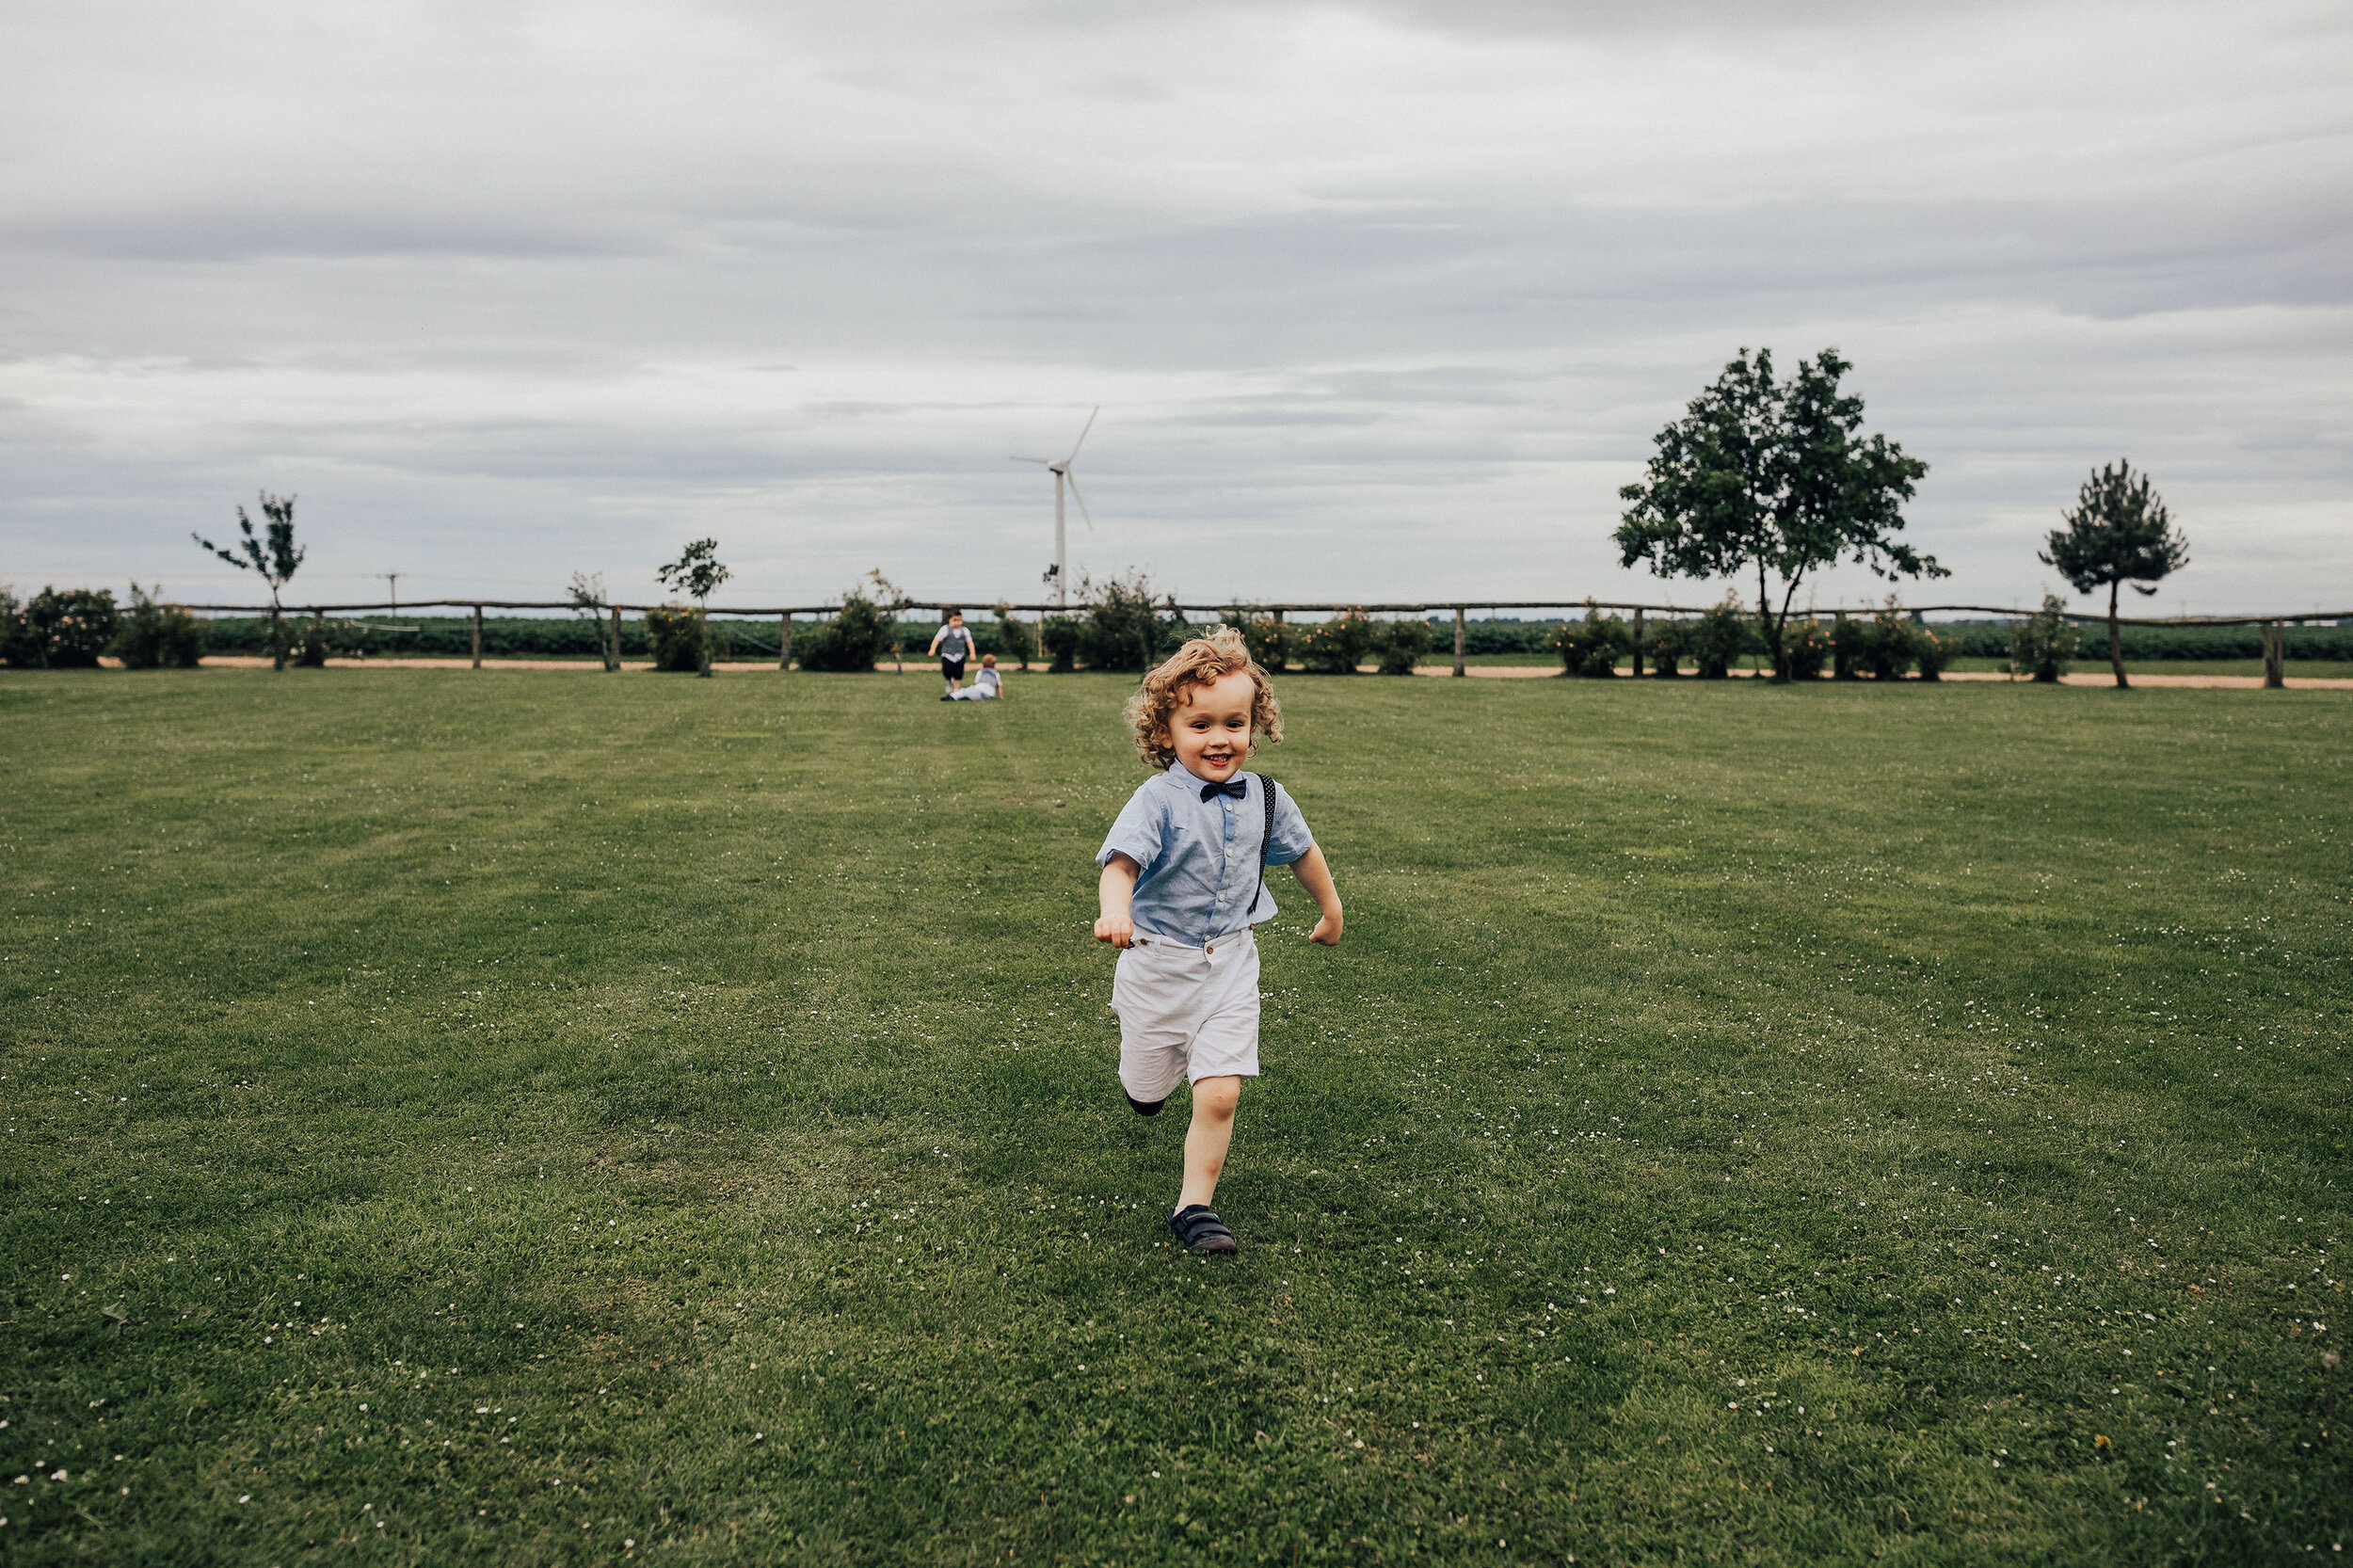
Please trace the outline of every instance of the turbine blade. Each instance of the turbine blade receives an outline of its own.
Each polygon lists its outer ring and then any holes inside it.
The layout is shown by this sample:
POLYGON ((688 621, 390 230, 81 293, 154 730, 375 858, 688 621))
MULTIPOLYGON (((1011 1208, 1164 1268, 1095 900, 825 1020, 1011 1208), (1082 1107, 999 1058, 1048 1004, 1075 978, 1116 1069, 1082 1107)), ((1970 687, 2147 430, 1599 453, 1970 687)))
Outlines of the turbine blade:
POLYGON ((1073 446, 1068 456, 1064 461, 1065 465, 1074 460, 1099 411, 1099 405, 1091 411, 1089 418, 1073 446))
POLYGON ((1053 466, 1052 460, 1041 457, 1014 455, 1009 460, 1035 463, 1049 467, 1053 466))
POLYGON ((1080 492, 1074 474, 1065 472, 1064 476, 1069 486, 1073 499, 1077 500, 1088 529, 1092 531, 1092 520, 1082 496, 1080 492))

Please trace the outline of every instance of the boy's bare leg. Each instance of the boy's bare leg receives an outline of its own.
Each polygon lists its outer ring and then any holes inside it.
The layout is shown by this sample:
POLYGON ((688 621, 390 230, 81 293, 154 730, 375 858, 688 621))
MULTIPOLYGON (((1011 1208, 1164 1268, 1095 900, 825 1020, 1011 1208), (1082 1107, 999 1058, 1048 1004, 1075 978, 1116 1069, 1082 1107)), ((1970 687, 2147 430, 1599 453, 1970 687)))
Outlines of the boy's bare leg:
POLYGON ((1202 1079, 1193 1082, 1192 1116, 1184 1146, 1184 1176, 1177 1208, 1210 1205, 1225 1160, 1240 1093, 1241 1079, 1235 1075, 1202 1079))

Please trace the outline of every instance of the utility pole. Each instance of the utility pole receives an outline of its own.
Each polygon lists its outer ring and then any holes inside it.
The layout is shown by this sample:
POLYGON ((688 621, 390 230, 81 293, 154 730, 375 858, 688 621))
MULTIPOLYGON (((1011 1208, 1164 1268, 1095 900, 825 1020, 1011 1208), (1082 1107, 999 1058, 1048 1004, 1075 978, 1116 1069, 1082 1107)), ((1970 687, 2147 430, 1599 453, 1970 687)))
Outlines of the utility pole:
POLYGON ((396 612, 397 608, 397 580, 403 573, 395 571, 376 574, 388 580, 390 586, 391 608, 396 612))

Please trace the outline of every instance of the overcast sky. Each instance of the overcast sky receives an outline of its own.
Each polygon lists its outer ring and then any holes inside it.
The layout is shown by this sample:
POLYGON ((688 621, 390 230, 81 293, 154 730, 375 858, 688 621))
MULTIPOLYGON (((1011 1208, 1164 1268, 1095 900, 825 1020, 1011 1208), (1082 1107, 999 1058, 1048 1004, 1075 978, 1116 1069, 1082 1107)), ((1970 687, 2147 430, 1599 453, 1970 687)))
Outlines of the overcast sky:
MULTIPOLYGON (((176 598, 251 598, 256 584, 198 552, 261 489, 295 492, 310 555, 291 597, 364 598, 398 570, 400 597, 554 597, 577 568, 638 600, 684 539, 715 534, 737 603, 816 602, 875 566, 919 596, 1035 599, 1051 549, 1051 480, 1011 453, 1060 454, 1102 406, 1078 466, 1095 528, 1071 514, 1073 574, 1142 568, 1188 600, 1711 596, 1620 568, 1609 536, 1656 432, 1743 345, 1845 352, 1869 423, 1929 463, 1909 534, 1956 574, 1912 596, 2011 603, 2054 580, 2033 552, 2091 467, 2124 455, 2153 474, 2192 546, 2158 610, 2353 609, 2353 8, 2337 3, 1622 5, 1497 0, 1167 4, 289 3, 13 0, 0 10, 0 584, 164 582, 176 598)), ((1824 584, 1822 603, 1876 586, 1852 571, 1824 584)))

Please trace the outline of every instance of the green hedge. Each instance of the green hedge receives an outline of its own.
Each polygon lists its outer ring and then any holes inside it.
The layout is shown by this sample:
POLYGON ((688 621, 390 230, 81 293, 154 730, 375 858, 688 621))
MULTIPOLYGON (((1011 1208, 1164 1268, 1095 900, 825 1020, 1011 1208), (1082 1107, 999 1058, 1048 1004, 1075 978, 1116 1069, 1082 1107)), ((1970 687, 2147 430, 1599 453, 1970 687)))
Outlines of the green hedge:
MULTIPOLYGON (((472 617, 467 616, 371 616, 338 617, 336 625, 363 632, 368 656, 468 657, 472 650, 472 617)), ((600 658, 598 629, 584 617, 484 616, 483 649, 486 657, 600 658)), ((709 621, 717 658, 774 658, 778 651, 776 618, 734 618, 712 616, 709 621)), ((203 619, 205 650, 210 653, 267 655, 267 618, 222 616, 203 619)), ((620 626, 623 658, 641 660, 652 657, 643 616, 625 616, 620 626)), ((902 637, 908 660, 919 661, 937 623, 902 622, 902 637)), ((990 621, 967 618, 979 650, 1006 656, 1000 632, 990 621)), ((795 641, 822 623, 822 618, 795 616, 795 641)), ((297 630, 307 617, 288 617, 297 630)))
MULTIPOLYGON (((2122 656, 2135 662, 2257 660, 2263 657, 2261 626, 2119 628, 2122 656)), ((2290 660, 2353 661, 2353 627, 2330 626, 2284 627, 2285 657, 2290 660)), ((1959 657, 2008 659, 2013 621, 1940 622, 1930 623, 1940 637, 1958 636, 1961 646, 1954 650, 1959 657)), ((2100 622, 2080 622, 2081 639, 2076 662, 2105 662, 2107 654, 2105 627, 2100 622)))
MULTIPOLYGON (((368 616, 339 618, 335 624, 363 634, 365 652, 370 656, 399 655, 466 658, 472 651, 471 616, 368 616)), ((482 648, 487 657, 575 657, 593 660, 601 657, 598 628, 582 617, 484 617, 482 648)), ((777 650, 777 623, 772 619, 733 619, 712 616, 710 623, 718 657, 774 657, 777 650)), ((266 655, 269 650, 265 617, 216 617, 204 620, 206 652, 266 655)), ((626 616, 622 622, 623 657, 646 660, 651 652, 643 617, 626 616)), ((796 617, 796 632, 811 623, 796 617)))

